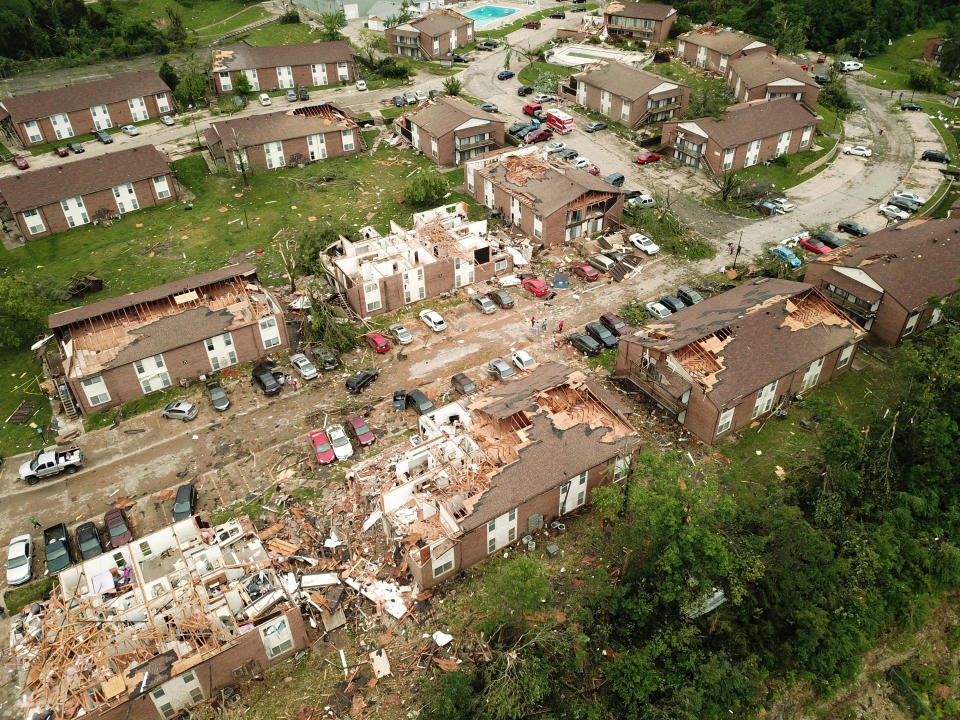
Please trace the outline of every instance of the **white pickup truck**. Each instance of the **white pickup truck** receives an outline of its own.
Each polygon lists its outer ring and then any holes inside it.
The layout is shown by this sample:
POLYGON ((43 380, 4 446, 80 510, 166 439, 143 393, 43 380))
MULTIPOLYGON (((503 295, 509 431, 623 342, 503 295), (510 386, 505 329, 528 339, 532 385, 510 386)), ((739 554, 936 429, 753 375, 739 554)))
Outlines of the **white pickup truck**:
POLYGON ((19 470, 19 478, 25 481, 30 485, 37 483, 41 479, 58 475, 64 472, 73 473, 83 465, 83 454, 79 447, 72 447, 61 452, 55 449, 43 450, 37 453, 33 460, 23 463, 19 470))

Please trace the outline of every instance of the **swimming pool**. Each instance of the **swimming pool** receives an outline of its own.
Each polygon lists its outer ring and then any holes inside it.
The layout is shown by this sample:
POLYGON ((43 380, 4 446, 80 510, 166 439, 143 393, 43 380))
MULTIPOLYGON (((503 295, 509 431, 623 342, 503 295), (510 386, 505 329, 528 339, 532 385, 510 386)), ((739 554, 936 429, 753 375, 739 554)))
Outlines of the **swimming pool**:
POLYGON ((466 16, 472 19, 476 28, 480 28, 498 20, 518 12, 518 9, 491 5, 485 5, 463 13, 466 16))

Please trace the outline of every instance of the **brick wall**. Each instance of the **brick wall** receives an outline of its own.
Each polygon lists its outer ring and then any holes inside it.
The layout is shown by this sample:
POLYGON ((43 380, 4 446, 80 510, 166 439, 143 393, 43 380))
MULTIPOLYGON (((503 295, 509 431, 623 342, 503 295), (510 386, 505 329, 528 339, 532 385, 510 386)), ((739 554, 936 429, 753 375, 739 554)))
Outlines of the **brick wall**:
MULTIPOLYGON (((39 129, 44 138, 38 142, 30 142, 24 123, 16 123, 15 128, 22 144, 26 147, 39 144, 57 141, 68 142, 74 137, 92 133, 96 128, 93 117, 89 108, 85 108, 67 113, 74 136, 58 139, 49 117, 36 120, 39 129)), ((127 100, 106 104, 113 128, 133 123, 133 118, 127 100)), ((166 93, 168 103, 172 109, 160 113, 155 94, 143 95, 144 107, 150 119, 172 111, 174 104, 172 93, 166 93)))
MULTIPOLYGON (((722 172, 724 151, 714 139, 708 137, 706 152, 704 158, 714 173, 718 174, 722 172)), ((758 164, 774 159, 779 142, 779 134, 762 139, 757 159, 758 164)), ((812 148, 814 135, 812 131, 805 147, 800 148, 804 127, 793 129, 786 155, 812 148)), ((731 171, 743 169, 747 155, 748 143, 738 146, 735 150, 731 171)), ((666 127, 664 133, 664 143, 668 143, 666 127)), ((810 127, 815 127, 815 121, 811 121, 810 127)))
MULTIPOLYGON (((267 92, 280 89, 276 67, 256 68, 259 92, 267 92)), ((315 87, 311 63, 291 66, 292 75, 294 86, 315 87)), ((333 85, 340 84, 337 62, 324 63, 326 70, 327 85, 333 85)), ((213 72, 214 84, 215 91, 219 94, 234 92, 223 90, 219 72, 213 72)), ((352 60, 346 59, 347 65, 348 82, 353 82, 356 78, 355 68, 352 60)), ((231 88, 236 88, 237 77, 243 73, 242 69, 229 71, 231 88)))
MULTIPOLYGON (((327 159, 355 154, 361 151, 360 143, 362 139, 359 128, 352 128, 354 137, 354 150, 344 153, 341 131, 339 130, 323 133, 327 159)), ((310 155, 307 136, 296 138, 289 138, 281 141, 285 163, 289 163, 294 154, 299 154, 303 162, 308 162, 310 155)), ((265 147, 261 144, 247 147, 246 151, 248 168, 254 168, 267 171, 265 147)), ((225 160, 231 173, 236 174, 240 172, 239 168, 234 161, 233 151, 224 153, 225 160)))

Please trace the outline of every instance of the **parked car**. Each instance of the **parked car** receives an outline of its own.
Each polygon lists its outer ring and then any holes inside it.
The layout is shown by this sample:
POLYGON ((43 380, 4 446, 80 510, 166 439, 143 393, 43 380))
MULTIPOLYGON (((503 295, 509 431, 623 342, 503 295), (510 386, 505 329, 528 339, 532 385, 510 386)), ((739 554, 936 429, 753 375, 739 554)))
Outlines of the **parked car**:
POLYGON ((878 207, 878 213, 892 219, 899 221, 907 220, 910 216, 909 213, 894 206, 885 204, 878 207))
POLYGON ((310 431, 309 438, 313 447, 318 463, 322 466, 330 464, 336 461, 336 455, 325 430, 321 429, 310 431))
POLYGON ((657 204, 656 200, 652 195, 641 193, 633 197, 628 198, 625 204, 629 208, 634 208, 638 209, 647 208, 655 208, 657 204))
POLYGON ((659 161, 661 157, 658 153, 652 152, 643 152, 638 155, 634 161, 637 164, 646 164, 655 162, 659 161))
POLYGON ((16 168, 20 170, 24 170, 29 168, 29 164, 27 160, 20 156, 15 156, 12 161, 16 168))
POLYGON ((524 350, 515 350, 511 352, 511 362, 520 370, 526 370, 531 368, 536 365, 536 362, 528 352, 524 350))
POLYGON ((451 384, 455 391, 461 395, 465 395, 474 391, 478 388, 473 381, 464 373, 458 373, 451 377, 451 384))
POLYGON ((477 45, 483 45, 491 49, 495 49, 499 47, 499 41, 492 39, 486 39, 477 45))
POLYGON ((621 173, 612 173, 604 178, 604 182, 611 185, 615 187, 622 187, 625 181, 625 176, 621 173))
POLYGON ((408 105, 417 104, 417 98, 414 92, 410 91, 403 92, 404 103, 408 105))
POLYGON ((194 419, 198 413, 198 407, 186 401, 174 401, 164 406, 161 412, 163 418, 181 420, 185 422, 194 419))
POLYGON ((365 80, 361 79, 356 81, 355 86, 358 91, 367 91, 367 85, 365 80))
POLYGON ((831 78, 829 76, 821 75, 814 75, 814 80, 817 84, 822 85, 828 84, 831 82, 831 78))
POLYGON ((356 440, 361 447, 367 447, 372 445, 376 442, 376 437, 362 417, 356 414, 352 414, 345 419, 345 425, 348 431, 356 440))
POLYGON ((487 102, 480 105, 479 104, 478 108, 487 112, 496 113, 500 110, 496 104, 487 102))
POLYGON ((332 425, 327 428, 327 434, 337 460, 344 460, 350 458, 354 453, 353 447, 348 437, 343 428, 339 425, 332 425))
MULTIPOLYGON (((289 102, 296 102, 298 98, 297 93, 291 89, 286 91, 286 100, 289 102)), ((361 89, 359 84, 364 82, 363 80, 357 82, 358 89, 361 89)), ((364 84, 364 90, 365 88, 365 83, 364 84)))
POLYGON ((869 231, 866 227, 859 223, 851 220, 843 220, 838 223, 837 230, 843 232, 859 237, 863 237, 869 234, 869 231))
POLYGON ((469 63, 469 58, 461 54, 454 53, 453 58, 454 62, 462 63, 466 64, 469 63))
POLYGON ((600 121, 591 121, 586 124, 584 128, 585 132, 591 133, 602 130, 607 128, 607 123, 600 121))
POLYGON ((175 497, 172 512, 172 518, 175 523, 188 518, 195 514, 195 508, 198 497, 197 491, 192 483, 187 483, 178 487, 175 497))
POLYGON ((435 332, 441 332, 447 329, 446 323, 440 314, 433 310, 429 309, 425 309, 418 314, 422 322, 435 332))
POLYGON ((539 93, 535 94, 533 100, 538 103, 542 103, 552 101, 556 99, 553 95, 545 93, 539 93))
POLYGON ((419 102, 428 99, 428 95, 425 91, 421 89, 417 89, 415 92, 415 96, 419 102))
POLYGON ((900 196, 892 196, 886 204, 895 206, 912 214, 918 211, 921 206, 908 198, 900 196))
POLYGON ((415 411, 419 415, 428 414, 436 409, 434 403, 419 389, 410 390, 406 395, 406 407, 415 411))
POLYGON ((534 88, 526 85, 521 85, 517 90, 517 95, 520 97, 525 97, 534 93, 534 88))
POLYGON ((12 538, 8 547, 8 556, 6 568, 6 578, 8 586, 15 586, 24 584, 30 580, 32 576, 33 548, 33 541, 29 533, 12 538))
POLYGON ((553 135, 552 131, 544 127, 542 127, 532 132, 527 133, 524 139, 527 144, 533 144, 549 140, 553 135))
POLYGON ((615 348, 618 344, 618 337, 612 333, 603 325, 597 322, 591 322, 586 324, 585 329, 590 336, 606 349, 615 348))
POLYGON ((620 316, 613 313, 604 313, 599 317, 599 322, 613 334, 618 337, 624 336, 630 333, 627 325, 620 316))
POLYGON ((572 162, 573 166, 579 168, 584 169, 592 165, 590 160, 584 156, 579 156, 574 160, 572 162))
POLYGON ((325 348, 320 347, 313 350, 314 361, 324 370, 331 370, 336 369, 339 365, 339 361, 333 353, 325 348))
POLYGON ((778 259, 787 263, 792 267, 799 267, 802 263, 793 251, 788 248, 782 246, 778 246, 773 248, 772 252, 778 259))
POLYGON ((826 62, 827 58, 826 55, 822 53, 818 55, 816 62, 821 64, 826 62))
POLYGON ((597 356, 601 351, 601 347, 598 342, 588 335, 581 333, 573 333, 569 335, 569 340, 572 346, 587 356, 597 356))
POLYGON ((214 380, 206 383, 207 392, 213 406, 218 411, 224 411, 229 408, 230 404, 229 398, 220 383, 214 380))
POLYGON ((577 6, 575 6, 569 9, 568 12, 575 13, 581 13, 586 11, 585 7, 581 5, 577 6))
POLYGON ((831 250, 822 242, 813 238, 805 237, 800 241, 800 245, 809 251, 815 254, 825 254, 831 250))
POLYGON ((659 251, 659 246, 646 236, 640 233, 632 233, 628 238, 628 242, 639 250, 640 250, 651 256, 657 254, 659 251))
POLYGON ((54 148, 54 153, 59 157, 68 157, 69 153, 68 149, 64 146, 58 146, 54 148))
POLYGON ((550 154, 558 153, 566 147, 565 143, 561 141, 555 141, 548 144, 545 149, 550 154))
POLYGON ((501 380, 511 377, 515 375, 515 370, 501 358, 497 357, 488 362, 488 372, 501 380))
POLYGON ((507 291, 502 289, 498 289, 487 293, 487 297, 497 305, 504 309, 508 309, 514 307, 514 301, 507 291))
POLYGON ((264 363, 258 363, 254 368, 252 372, 253 382, 259 386, 264 394, 268 396, 277 395, 282 391, 282 387, 277 380, 269 366, 264 363))
POLYGON ((673 313, 677 313, 686 308, 686 305, 677 297, 670 295, 665 295, 659 300, 660 304, 668 308, 673 313))
POLYGON ((526 277, 521 281, 521 285, 535 296, 540 297, 547 294, 549 289, 542 281, 535 277, 526 277))
POLYGON ((413 337, 411 333, 400 323, 396 323, 388 326, 388 332, 395 341, 401 345, 406 345, 412 343, 413 337))
POLYGON ((95 130, 93 134, 101 143, 105 144, 109 144, 113 143, 113 138, 104 130, 95 130))
POLYGON ((896 198, 904 198, 920 206, 924 205, 927 201, 927 199, 913 192, 903 191, 895 191, 892 195, 896 198))
POLYGON ((386 337, 380 333, 370 333, 365 336, 369 346, 374 349, 377 354, 382 354, 390 350, 390 345, 386 337))
POLYGON ((795 209, 795 205, 786 198, 782 197, 767 201, 775 207, 778 212, 783 213, 791 212, 795 209))
POLYGON ((871 149, 861 145, 854 146, 845 146, 842 153, 849 155, 854 155, 866 157, 871 157, 873 153, 871 149))
POLYGON ((541 29, 542 22, 538 21, 528 21, 523 23, 522 27, 529 29, 541 29))
POLYGON ((104 523, 111 548, 118 548, 132 541, 133 537, 125 512, 122 508, 112 508, 104 514, 104 523))
POLYGON ((75 539, 81 560, 87 560, 102 554, 103 550, 100 533, 94 522, 84 522, 75 529, 75 539))
POLYGON ((479 309, 482 314, 492 314, 496 312, 496 307, 492 301, 485 295, 476 294, 470 297, 472 303, 479 309))
POLYGON ((174 119, 169 115, 164 115, 160 117, 160 121, 163 125, 168 126, 173 126, 175 123, 174 119))
POLYGON ((565 13, 562 11, 556 11, 558 12, 551 13, 548 17, 551 19, 565 19, 565 13))
POLYGON ((136 136, 140 134, 139 130, 136 126, 132 125, 123 125, 120 129, 123 133, 129 136, 136 136))
POLYGON ((309 100, 309 92, 307 88, 303 86, 298 86, 297 91, 298 96, 299 100, 304 101, 309 100))
POLYGON ((849 72, 858 71, 863 69, 863 64, 858 61, 839 61, 841 62, 835 63, 837 68, 841 72, 849 72))
POLYGON ((85 150, 82 145, 78 142, 74 141, 67 142, 67 148, 74 153, 77 154, 83 153, 85 150))
POLYGON ((917 104, 910 102, 901 104, 900 109, 903 111, 921 111, 924 109, 917 104))
POLYGON ((568 148, 563 150, 558 153, 556 157, 560 160, 571 161, 578 157, 578 152, 572 148, 568 148))
POLYGON ((272 104, 270 96, 266 93, 261 93, 258 97, 259 103, 263 106, 268 106, 272 104))
POLYGON ((305 380, 315 379, 319 372, 312 362, 302 353, 296 353, 290 356, 290 362, 295 371, 305 380))
POLYGON ((62 522, 46 528, 42 532, 46 569, 44 575, 55 575, 73 564, 74 558, 70 544, 66 525, 62 522))
POLYGON ((696 290, 688 286, 682 286, 677 289, 676 297, 682 301, 687 306, 692 306, 701 302, 704 300, 703 296, 696 290))
POLYGON ((819 241, 831 249, 835 249, 846 246, 847 242, 843 240, 833 233, 828 231, 817 231, 812 234, 812 240, 819 241))
POLYGON ((582 169, 586 170, 585 171, 594 176, 597 176, 601 173, 598 167, 592 164, 582 169))
POLYGON ((663 319, 669 316, 671 313, 670 309, 659 302, 654 301, 646 304, 645 307, 648 313, 655 319, 663 319))
POLYGON ((405 105, 404 97, 400 95, 396 95, 392 97, 393 106, 399 108, 405 105))
POLYGON ((588 263, 597 270, 601 272, 608 272, 615 266, 617 261, 614 260, 605 254, 596 254, 587 258, 587 263, 588 263))
POLYGON ((921 156, 921 160, 945 163, 950 163, 951 159, 949 155, 939 150, 925 150, 921 156))
POLYGON ((497 80, 507 80, 515 77, 515 73, 507 70, 502 70, 504 71, 499 72, 497 76, 497 80))
POLYGON ((379 370, 371 368, 367 368, 351 375, 346 381, 345 386, 347 391, 352 394, 359 394, 368 386, 378 378, 379 370))
POLYGON ((589 282, 595 281, 599 279, 599 272, 593 267, 587 263, 583 262, 578 262, 571 265, 571 272, 589 282))

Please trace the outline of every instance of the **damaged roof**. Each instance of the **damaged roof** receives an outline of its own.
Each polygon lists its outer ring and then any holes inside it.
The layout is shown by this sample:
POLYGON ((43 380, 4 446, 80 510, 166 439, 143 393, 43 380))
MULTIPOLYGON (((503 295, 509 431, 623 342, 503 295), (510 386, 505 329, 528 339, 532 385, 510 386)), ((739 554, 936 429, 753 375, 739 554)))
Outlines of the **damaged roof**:
POLYGON ((633 101, 648 95, 654 96, 662 93, 673 92, 680 88, 689 88, 685 85, 668 80, 661 76, 620 63, 612 62, 602 64, 585 72, 574 75, 577 80, 633 101))
POLYGON ((635 343, 671 354, 689 376, 704 388, 706 396, 719 408, 727 407, 731 402, 791 373, 836 349, 858 341, 866 333, 828 301, 810 284, 777 279, 762 278, 720 294, 643 328, 646 336, 634 335, 621 338, 621 342, 635 343))
POLYGON ((632 2, 625 0, 614 0, 605 7, 604 14, 643 19, 648 19, 662 21, 674 14, 676 11, 672 6, 660 4, 632 2))
POLYGON ((465 25, 473 25, 473 20, 454 11, 447 9, 438 9, 430 12, 407 23, 417 30, 431 37, 436 37, 465 25))
POLYGON ((339 132, 357 127, 357 123, 352 120, 347 112, 332 104, 325 103, 319 105, 300 107, 293 110, 241 117, 213 123, 205 135, 211 137, 208 133, 212 132, 224 150, 234 150, 237 146, 250 147, 266 143, 306 137, 310 135, 331 132, 339 132))
POLYGON ((678 39, 697 46, 701 46, 727 55, 731 55, 753 45, 759 47, 766 44, 744 33, 738 32, 732 32, 716 26, 705 26, 679 35, 678 39))
POLYGON ((403 117, 411 121, 434 137, 440 137, 454 130, 461 125, 471 119, 477 119, 489 123, 504 123, 484 111, 460 98, 440 96, 404 114, 403 117))
POLYGON ((230 71, 287 66, 297 66, 351 61, 353 54, 348 41, 330 41, 324 42, 258 47, 240 45, 216 49, 212 53, 212 72, 230 71))
POLYGON ((762 86, 778 80, 787 79, 794 79, 797 83, 819 88, 811 76, 796 63, 772 54, 755 53, 732 60, 729 65, 732 71, 738 75, 747 88, 762 86))
MULTIPOLYGON (((822 265, 831 265, 837 268, 855 268, 864 273, 886 293, 909 311, 924 306, 931 296, 946 297, 960 290, 960 218, 953 217, 941 219, 915 219, 852 241, 846 246, 818 258, 815 262, 822 265)), ((835 270, 831 281, 838 285, 843 272, 835 270)), ((856 295, 870 301, 871 295, 861 295, 859 289, 856 295)), ((879 299, 881 293, 874 291, 873 300, 879 299)), ((850 280, 848 276, 842 286, 848 288, 850 280)))

